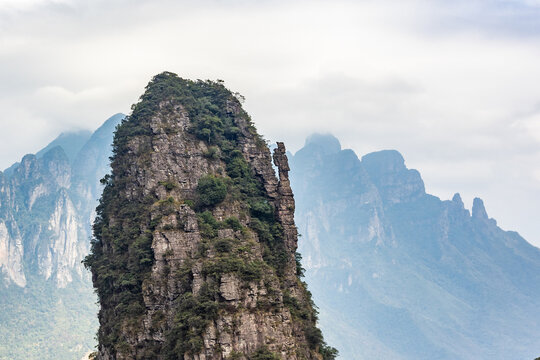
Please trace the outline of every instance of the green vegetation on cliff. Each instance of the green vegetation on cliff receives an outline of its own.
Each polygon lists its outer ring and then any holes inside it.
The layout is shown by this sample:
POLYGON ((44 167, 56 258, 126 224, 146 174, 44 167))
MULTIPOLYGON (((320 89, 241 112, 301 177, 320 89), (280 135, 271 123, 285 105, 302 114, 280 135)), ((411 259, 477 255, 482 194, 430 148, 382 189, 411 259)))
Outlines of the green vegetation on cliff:
MULTIPOLYGON (((159 311, 152 314, 153 331, 162 331, 165 342, 148 341, 137 352, 136 358, 147 358, 159 355, 167 359, 184 358, 185 354, 197 355, 205 345, 203 336, 208 327, 222 314, 239 311, 224 300, 220 292, 222 276, 233 274, 248 287, 250 283, 265 283, 269 295, 279 290, 285 293, 282 304, 289 308, 295 323, 299 325, 310 348, 326 359, 335 359, 336 351, 325 344, 316 325, 317 318, 310 294, 298 278, 297 283, 303 294, 299 299, 287 292, 285 283, 288 254, 284 241, 284 229, 276 217, 275 206, 266 191, 261 178, 257 176, 242 151, 242 141, 248 136, 255 139, 256 148, 265 149, 266 144, 257 133, 246 112, 235 113, 230 108, 241 109, 235 96, 219 82, 184 80, 171 73, 163 73, 153 78, 139 102, 134 106, 132 115, 118 127, 113 145, 112 174, 103 179, 105 188, 97 210, 91 254, 83 262, 91 271, 101 306, 101 328, 98 334, 99 346, 115 353, 127 353, 130 347, 129 334, 136 333, 147 310, 144 297, 156 260, 152 245, 156 231, 180 231, 183 226, 177 214, 177 225, 163 224, 164 219, 180 212, 186 204, 195 211, 201 239, 197 253, 175 268, 166 265, 163 270, 171 274, 181 293, 174 301, 174 317, 165 330, 165 314, 159 311), (217 172, 210 172, 199 178, 194 192, 184 192, 180 198, 175 178, 160 182, 155 189, 144 189, 138 185, 144 169, 150 166, 153 150, 152 136, 156 133, 151 121, 157 114, 176 113, 186 111, 190 122, 186 135, 205 143, 204 161, 216 165, 217 172), (227 215, 218 221, 213 214, 217 209, 237 208, 241 217, 227 215), (198 271, 204 278, 204 283, 194 292, 195 262, 201 266, 198 271), (230 231, 231 237, 219 236, 221 230, 230 231), (167 197, 160 197, 158 187, 168 193, 167 197), (237 123, 240 116, 244 124, 237 123), (275 283, 280 289, 272 289, 275 283)), ((249 359, 279 359, 277 355, 262 347, 249 359)), ((260 311, 274 307, 278 312, 281 301, 260 303, 260 311)), ((169 135, 177 134, 178 128, 163 123, 162 130, 169 135)), ((301 275, 301 267, 298 263, 296 276, 301 275)), ((173 254, 172 250, 163 255, 165 259, 173 254)))

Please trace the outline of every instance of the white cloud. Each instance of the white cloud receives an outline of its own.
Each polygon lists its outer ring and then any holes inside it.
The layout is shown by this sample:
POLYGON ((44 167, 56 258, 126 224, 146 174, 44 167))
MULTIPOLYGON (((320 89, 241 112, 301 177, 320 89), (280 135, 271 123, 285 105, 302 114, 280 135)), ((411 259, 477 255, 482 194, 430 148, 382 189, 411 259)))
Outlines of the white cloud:
POLYGON ((331 131, 359 154, 384 148, 396 148, 403 153, 409 165, 422 171, 428 189, 445 198, 457 191, 484 197, 491 215, 512 229, 527 229, 525 235, 540 245, 540 230, 529 217, 531 200, 540 204, 538 169, 540 162, 540 131, 538 105, 540 101, 540 23, 540 7, 537 1, 428 1, 424 0, 388 1, 209 1, 74 1, 0 1, 0 168, 5 168, 28 152, 34 152, 63 130, 84 128, 93 129, 115 112, 128 112, 152 75, 167 69, 187 78, 223 78, 229 87, 246 95, 246 106, 262 133, 269 138, 285 140, 291 150, 298 149, 312 131, 331 131))
POLYGON ((518 129, 522 130, 533 138, 540 143, 540 112, 537 112, 516 121, 513 125, 518 129))
POLYGON ((35 7, 40 7, 49 5, 62 4, 68 4, 72 1, 68 0, 0 0, 0 11, 6 12, 21 11, 27 11, 37 8, 35 7))

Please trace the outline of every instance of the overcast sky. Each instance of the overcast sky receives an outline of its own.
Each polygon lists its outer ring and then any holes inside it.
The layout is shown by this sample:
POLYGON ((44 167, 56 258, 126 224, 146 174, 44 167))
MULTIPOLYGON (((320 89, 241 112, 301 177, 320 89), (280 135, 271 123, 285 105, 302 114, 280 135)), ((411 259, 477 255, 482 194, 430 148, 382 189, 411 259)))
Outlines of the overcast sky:
POLYGON ((97 128, 106 118, 117 112, 128 112, 152 76, 167 69, 189 79, 223 79, 231 90, 244 94, 247 108, 261 133, 271 140, 284 140, 293 153, 313 131, 334 133, 346 148, 353 148, 359 156, 375 150, 398 149, 404 156, 409 167, 420 170, 429 192, 446 200, 459 191, 469 208, 475 195, 484 199, 488 213, 505 229, 518 231, 531 242, 540 247, 540 1, 411 0, 389 1, 241 1, 91 0, 0 0, 0 169, 6 168, 25 154, 39 150, 62 131, 97 128))

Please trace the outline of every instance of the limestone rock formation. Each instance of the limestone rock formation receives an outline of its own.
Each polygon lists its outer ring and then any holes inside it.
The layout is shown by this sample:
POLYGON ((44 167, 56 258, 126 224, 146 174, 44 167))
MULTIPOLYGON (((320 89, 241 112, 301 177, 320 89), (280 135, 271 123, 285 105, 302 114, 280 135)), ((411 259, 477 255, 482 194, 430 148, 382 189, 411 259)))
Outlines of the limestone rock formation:
POLYGON ((108 172, 112 138, 114 128, 125 115, 119 114, 107 120, 103 126, 94 133, 84 132, 62 134, 35 155, 29 154, 0 175, 0 306, 3 310, 0 316, 0 336, 3 340, 0 349, 0 359, 72 359, 83 354, 94 347, 93 336, 97 323, 95 316, 97 310, 91 286, 91 278, 80 262, 89 253, 91 228, 99 195, 102 189, 99 180, 108 172))
POLYGON ((13 220, 8 217, 8 221, 0 221, 0 267, 5 278, 19 286, 24 287, 26 284, 26 278, 23 269, 23 260, 24 250, 21 237, 16 228, 12 228, 13 220))
POLYGON ((97 199, 101 191, 99 180, 108 170, 112 134, 115 127, 125 115, 117 114, 111 118, 93 134, 85 132, 62 134, 35 155, 29 154, 0 175, 0 264, 6 283, 12 283, 23 288, 26 284, 26 277, 37 273, 45 280, 53 279, 57 286, 63 288, 73 280, 73 276, 81 279, 84 272, 80 262, 88 252, 91 226, 97 199))
POLYGON ((323 342, 309 293, 299 278, 300 267, 296 257, 297 231, 294 222, 294 201, 288 178, 289 169, 284 146, 280 142, 274 153, 274 161, 279 170, 279 180, 272 167, 270 151, 255 129, 236 97, 219 82, 184 80, 171 73, 163 73, 153 78, 130 117, 118 128, 113 144, 112 175, 103 180, 106 184, 94 228, 95 239, 85 263, 91 269, 100 304, 99 359, 333 359, 336 353, 323 342))
POLYGON ((25 156, 9 178, 5 179, 0 204, 4 215, 0 214, 4 227, 2 247, 6 249, 4 263, 7 270, 5 280, 24 287, 30 267, 37 265, 37 271, 47 280, 53 275, 58 286, 63 287, 72 280, 71 271, 77 269, 79 274, 83 273, 79 264, 88 248, 88 244, 78 240, 79 226, 75 212, 67 194, 71 181, 71 168, 68 159, 61 147, 53 147, 39 159, 33 155, 25 156))

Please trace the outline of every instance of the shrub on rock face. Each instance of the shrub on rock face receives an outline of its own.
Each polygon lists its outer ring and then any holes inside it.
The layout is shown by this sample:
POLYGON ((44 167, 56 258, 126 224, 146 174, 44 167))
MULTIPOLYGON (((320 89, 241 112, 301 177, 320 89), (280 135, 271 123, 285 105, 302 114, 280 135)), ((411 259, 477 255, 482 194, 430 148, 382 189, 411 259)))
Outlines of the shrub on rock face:
POLYGON ((232 248, 231 241, 228 239, 219 239, 215 244, 215 248, 217 252, 221 253, 225 253, 230 252, 232 248))
POLYGON ((217 142, 217 141, 224 132, 224 125, 222 121, 219 117, 210 115, 203 115, 199 120, 196 125, 195 130, 196 135, 202 140, 206 140, 207 142, 212 144, 217 142))
POLYGON ((249 166, 243 157, 239 156, 237 156, 230 160, 230 161, 227 166, 227 172, 230 177, 234 179, 235 178, 240 178, 249 176, 250 172, 249 171, 249 166))
POLYGON ((233 229, 235 231, 243 230, 242 229, 243 227, 238 218, 233 216, 233 217, 226 218, 224 222, 226 227, 233 229))
POLYGON ((280 357, 276 355, 276 354, 269 351, 267 347, 262 347, 249 357, 250 360, 280 360, 280 357))
POLYGON ((199 180, 197 189, 199 194, 199 202, 201 206, 206 207, 215 205, 223 201, 227 194, 227 186, 224 181, 220 178, 212 175, 208 175, 203 177, 199 180))
POLYGON ((274 209, 267 200, 259 199, 256 201, 254 201, 250 203, 250 209, 252 216, 253 216, 262 220, 266 219, 268 220, 272 220, 274 216, 274 209))

